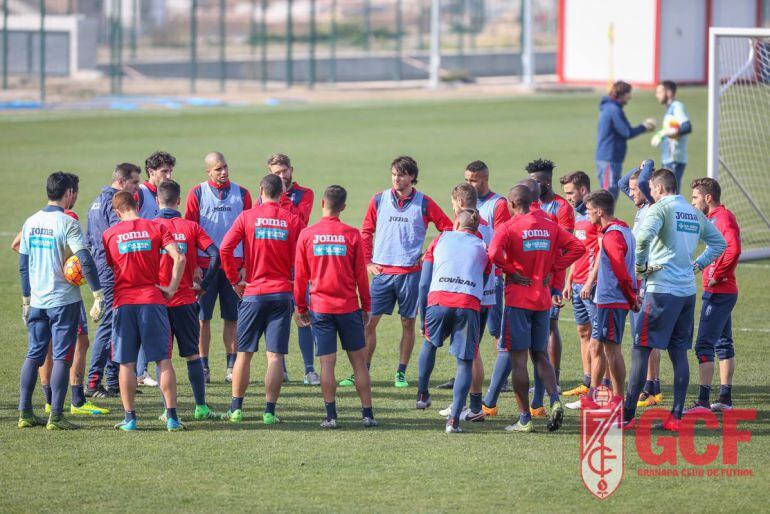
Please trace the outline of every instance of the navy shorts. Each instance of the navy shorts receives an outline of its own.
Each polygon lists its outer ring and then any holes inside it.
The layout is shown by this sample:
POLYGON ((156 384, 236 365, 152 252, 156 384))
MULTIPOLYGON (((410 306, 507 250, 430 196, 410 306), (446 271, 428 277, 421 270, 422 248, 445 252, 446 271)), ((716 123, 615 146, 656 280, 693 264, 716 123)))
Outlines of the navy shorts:
POLYGON ((145 354, 147 362, 155 362, 170 359, 172 355, 172 346, 171 331, 166 306, 159 304, 127 304, 114 309, 112 329, 112 361, 123 364, 136 363, 140 347, 141 346, 145 354))
POLYGON ((733 345, 732 332, 731 313, 737 302, 738 294, 704 292, 702 298, 702 304, 699 327, 695 345, 695 351, 699 362, 713 362, 715 353, 720 360, 731 359, 735 354, 733 345))
POLYGON ((200 306, 199 319, 203 321, 212 319, 217 296, 219 298, 220 310, 220 315, 222 319, 230 321, 237 321, 239 313, 239 299, 227 278, 223 270, 219 269, 215 278, 212 279, 205 293, 197 300, 200 306))
POLYGON ((80 301, 80 319, 77 331, 77 335, 84 335, 82 334, 88 335, 88 320, 85 309, 84 302, 80 301))
POLYGON ((597 309, 591 298, 587 299, 582 299, 580 296, 580 292, 584 286, 584 284, 576 284, 572 283, 572 295, 573 311, 576 323, 577 325, 584 325, 593 324, 594 317, 597 309))
MULTIPOLYGON (((502 276, 496 277, 495 284, 496 304, 490 308, 486 321, 490 336, 494 337, 496 339, 500 339, 502 316, 504 301, 504 280, 502 276)), ((483 334, 483 327, 481 331, 483 334)))
POLYGON ((546 351, 549 333, 549 320, 550 310, 536 311, 506 306, 503 315, 503 335, 500 349, 504 351, 519 350, 546 351))
POLYGON ((78 327, 80 323, 80 312, 82 301, 63 306, 45 309, 30 307, 27 325, 28 333, 28 349, 26 357, 40 365, 44 363, 48 350, 49 344, 53 344, 52 350, 53 360, 71 362, 73 357, 76 344, 78 327))
POLYGON ((480 321, 479 312, 474 309, 446 307, 438 305, 433 305, 426 308, 425 325, 425 337, 434 347, 441 347, 446 338, 450 337, 450 354, 460 359, 469 360, 474 359, 477 353, 480 336, 480 321))
POLYGON ((293 307, 293 301, 291 293, 274 293, 255 296, 245 296, 238 308, 238 320, 236 338, 238 352, 256 352, 259 347, 259 340, 264 334, 266 350, 273 353, 288 354, 288 348, 293 307))
POLYGON ((199 314, 199 305, 197 302, 191 304, 172 307, 167 308, 168 317, 172 336, 176 339, 178 351, 181 357, 188 357, 199 353, 199 342, 200 328, 198 316, 199 314))
POLYGON ((317 357, 337 353, 337 341, 338 335, 343 350, 349 352, 357 351, 365 347, 365 341, 362 311, 358 310, 349 313, 339 314, 310 313, 312 321, 311 326, 317 357))
POLYGON ((597 307, 594 322, 592 325, 591 338, 603 343, 611 343, 621 344, 626 320, 629 310, 620 308, 609 308, 597 307))
POLYGON ((681 297, 666 293, 647 292, 645 295, 641 310, 637 318, 636 332, 633 345, 663 350, 668 349, 690 349, 692 345, 693 328, 694 322, 695 295, 681 297))
POLYGON ((373 276, 370 288, 372 303, 372 315, 392 314, 397 301, 399 306, 398 314, 403 318, 412 319, 417 317, 420 271, 417 271, 405 274, 381 274, 373 276))

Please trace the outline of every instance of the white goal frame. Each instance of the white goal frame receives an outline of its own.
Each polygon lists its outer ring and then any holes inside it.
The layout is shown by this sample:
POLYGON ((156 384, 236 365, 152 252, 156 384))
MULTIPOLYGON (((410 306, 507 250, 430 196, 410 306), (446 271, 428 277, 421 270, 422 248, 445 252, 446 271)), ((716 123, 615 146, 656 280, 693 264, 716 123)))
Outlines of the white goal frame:
MULTIPOLYGON (((740 74, 754 64, 754 51, 750 51, 745 65, 723 86, 717 69, 718 41, 719 37, 763 37, 770 38, 770 28, 733 28, 711 27, 709 31, 708 72, 708 125, 707 176, 718 180, 722 169, 736 179, 732 173, 719 156, 719 128, 718 124, 720 103, 719 98, 721 90, 729 87, 740 74)), ((753 260, 770 258, 770 247, 743 250, 740 260, 753 260)), ((760 218, 766 223, 770 231, 770 218, 761 212, 752 198, 751 193, 742 186, 739 181, 735 180, 736 184, 746 198, 750 206, 755 209, 760 218)), ((770 161, 767 167, 770 171, 770 161)))

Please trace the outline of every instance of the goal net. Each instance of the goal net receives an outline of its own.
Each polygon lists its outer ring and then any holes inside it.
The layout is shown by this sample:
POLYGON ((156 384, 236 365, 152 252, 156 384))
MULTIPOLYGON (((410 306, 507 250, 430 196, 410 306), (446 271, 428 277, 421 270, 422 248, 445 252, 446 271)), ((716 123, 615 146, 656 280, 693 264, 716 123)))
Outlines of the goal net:
POLYGON ((711 28, 710 32, 709 71, 708 175, 719 180, 722 191, 722 202, 735 213, 741 228, 742 260, 770 258, 770 29, 745 29, 711 28))

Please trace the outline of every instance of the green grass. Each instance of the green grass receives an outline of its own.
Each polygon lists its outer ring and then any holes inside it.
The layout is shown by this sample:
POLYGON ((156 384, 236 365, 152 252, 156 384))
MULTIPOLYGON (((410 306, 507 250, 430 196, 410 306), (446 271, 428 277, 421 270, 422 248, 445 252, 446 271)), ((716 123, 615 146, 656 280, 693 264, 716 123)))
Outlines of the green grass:
MULTIPOLYGON (((145 390, 136 407, 144 430, 132 435, 110 430, 122 414, 118 400, 102 401, 114 411, 104 419, 83 419, 84 431, 51 434, 41 429, 20 431, 15 427, 19 370, 26 349, 26 334, 20 319, 18 275, 15 255, 8 249, 0 257, 0 312, 2 356, 0 360, 0 446, 2 453, 0 511, 312 511, 512 511, 583 512, 589 509, 621 511, 757 511, 767 509, 767 457, 770 453, 767 366, 770 356, 765 300, 770 270, 762 265, 740 266, 741 299, 734 316, 738 365, 734 394, 737 405, 759 409, 750 444, 739 447, 739 467, 753 469, 753 478, 639 478, 635 471, 642 466, 631 437, 626 442, 626 474, 618 493, 599 503, 584 489, 579 476, 578 416, 570 411, 561 432, 549 435, 540 421, 534 435, 510 435, 502 430, 515 409, 511 394, 501 396, 502 417, 466 428, 466 433, 447 438, 436 411, 450 401, 450 393, 434 391, 434 408, 425 412, 414 411, 414 387, 399 391, 392 386, 399 333, 397 318, 381 323, 378 351, 373 364, 374 406, 381 427, 366 432, 359 426, 359 404, 353 390, 341 390, 338 405, 343 429, 330 434, 317 428, 324 414, 320 390, 299 385, 301 362, 294 332, 288 364, 294 383, 284 388, 278 410, 285 423, 270 427, 262 426, 264 355, 254 357, 253 382, 244 405, 248 420, 242 425, 190 422, 187 433, 168 434, 156 419, 161 403, 157 390, 145 390)), ((577 168, 592 173, 597 101, 594 95, 553 95, 530 98, 231 109, 177 112, 45 114, 0 118, 4 213, 0 226, 6 246, 25 218, 44 203, 43 180, 54 169, 72 170, 81 176, 81 200, 76 210, 81 216, 118 161, 141 162, 152 150, 166 149, 179 159, 175 177, 185 189, 204 179, 202 157, 207 151, 220 150, 228 157, 233 180, 255 191, 268 154, 278 151, 292 155, 298 181, 318 191, 330 183, 340 183, 351 191, 343 220, 359 226, 370 195, 389 186, 389 161, 398 154, 411 154, 420 162, 420 187, 448 210, 450 187, 461 181, 464 164, 480 158, 491 166, 493 188, 502 191, 524 176, 525 162, 541 155, 557 162, 557 176, 577 168)), ((706 95, 703 90, 684 89, 681 94, 693 118, 688 178, 705 174, 706 95)), ((576 337, 569 307, 562 313, 564 345, 562 380, 566 388, 580 376, 576 337)), ((229 390, 223 382, 224 354, 215 337, 211 358, 214 381, 207 394, 213 407, 224 411, 229 403, 229 390)), ((627 112, 632 121, 663 113, 649 92, 637 92, 627 112)), ((191 419, 192 399, 182 360, 176 360, 182 417, 191 419)), ((644 135, 630 144, 627 167, 656 154, 644 135)), ((441 350, 434 375, 435 383, 454 374, 448 351, 441 350)), ((488 335, 480 348, 490 373, 495 351, 488 335)), ((669 407, 671 368, 664 356, 662 378, 669 407)), ((631 204, 621 199, 619 215, 631 220, 631 204)), ((697 448, 719 439, 699 432, 697 448)), ((350 372, 343 356, 339 356, 338 377, 350 372)), ((416 383, 416 355, 407 373, 411 384, 416 383)), ((42 394, 36 392, 36 404, 42 408, 42 394)))

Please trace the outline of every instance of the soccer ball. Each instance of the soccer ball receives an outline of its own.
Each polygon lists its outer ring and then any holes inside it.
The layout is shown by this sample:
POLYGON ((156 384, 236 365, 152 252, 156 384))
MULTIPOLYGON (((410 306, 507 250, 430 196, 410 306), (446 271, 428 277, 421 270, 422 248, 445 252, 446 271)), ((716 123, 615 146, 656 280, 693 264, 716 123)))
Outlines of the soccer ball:
POLYGON ((75 286, 81 286, 87 283, 82 269, 82 265, 76 255, 73 255, 66 260, 63 268, 65 280, 75 286))

